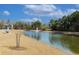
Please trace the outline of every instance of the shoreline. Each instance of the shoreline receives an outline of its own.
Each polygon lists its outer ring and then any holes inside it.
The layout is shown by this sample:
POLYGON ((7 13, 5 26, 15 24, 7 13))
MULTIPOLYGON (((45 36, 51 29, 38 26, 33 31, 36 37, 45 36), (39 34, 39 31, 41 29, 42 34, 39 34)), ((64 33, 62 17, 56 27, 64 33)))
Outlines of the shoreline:
POLYGON ((68 54, 67 55, 71 53, 67 53, 62 51, 54 47, 51 47, 36 40, 34 40, 34 39, 29 37, 22 34, 21 33, 20 44, 21 48, 17 49, 16 46, 16 35, 14 35, 18 32, 23 32, 23 30, 12 30, 8 33, 4 33, 0 31, 0 54, 3 55, 64 55, 68 54))
MULTIPOLYGON (((54 34, 59 34, 70 35, 79 36, 79 32, 71 32, 67 31, 69 32, 65 31, 38 31, 41 32, 52 32, 54 34)), ((32 31, 36 31, 34 30, 29 30, 32 31)))

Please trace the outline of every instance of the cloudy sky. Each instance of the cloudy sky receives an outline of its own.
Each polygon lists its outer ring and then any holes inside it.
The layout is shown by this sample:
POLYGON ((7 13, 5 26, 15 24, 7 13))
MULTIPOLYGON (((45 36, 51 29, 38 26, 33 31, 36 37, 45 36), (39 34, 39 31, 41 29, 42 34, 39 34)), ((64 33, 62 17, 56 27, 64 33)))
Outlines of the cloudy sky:
POLYGON ((56 18, 54 19, 59 18, 60 18, 65 15, 68 15, 72 13, 77 10, 78 12, 79 8, 79 5, 77 4, 49 4, 51 5, 47 4, 46 5, 44 4, 33 5, 35 4, 31 5, 25 4, 0 4, 0 20, 5 20, 3 19, 7 20, 8 19, 12 21, 19 21, 17 20, 24 21, 29 21, 29 22, 33 21, 38 20, 44 23, 48 23, 49 22, 51 18, 56 18))

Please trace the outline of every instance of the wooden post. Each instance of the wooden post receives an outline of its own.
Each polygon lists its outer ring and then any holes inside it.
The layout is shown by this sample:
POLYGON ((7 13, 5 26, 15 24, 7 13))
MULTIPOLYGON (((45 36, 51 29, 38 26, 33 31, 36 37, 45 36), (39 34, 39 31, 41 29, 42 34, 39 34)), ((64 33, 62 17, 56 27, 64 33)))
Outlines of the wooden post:
POLYGON ((20 38, 21 34, 19 32, 17 33, 16 34, 16 47, 19 48, 20 46, 20 38))

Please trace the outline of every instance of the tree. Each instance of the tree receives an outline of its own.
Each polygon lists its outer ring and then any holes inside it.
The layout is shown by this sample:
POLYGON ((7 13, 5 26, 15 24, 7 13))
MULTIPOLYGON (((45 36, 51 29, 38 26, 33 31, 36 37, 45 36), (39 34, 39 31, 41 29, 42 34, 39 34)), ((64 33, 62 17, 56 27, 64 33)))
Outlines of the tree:
POLYGON ((21 22, 16 22, 14 25, 14 29, 24 29, 25 27, 25 23, 21 22))
POLYGON ((51 19, 49 23, 49 27, 53 30, 57 30, 58 25, 58 21, 53 19, 51 19))
POLYGON ((53 19, 49 21, 51 22, 49 24, 51 29, 54 30, 67 31, 79 31, 79 11, 76 11, 74 12, 70 15, 66 16, 64 16, 60 19, 56 20, 53 19))
POLYGON ((77 12, 72 13, 70 16, 71 27, 70 28, 71 31, 79 31, 79 11, 75 11, 77 12))
POLYGON ((44 24, 42 24, 41 29, 44 30, 48 30, 48 25, 44 24))
POLYGON ((61 23, 60 27, 65 31, 79 31, 79 12, 77 11, 74 12, 70 15, 62 17, 61 22, 61 23))
POLYGON ((42 23, 38 20, 34 22, 32 22, 32 28, 34 29, 39 28, 37 29, 41 29, 41 27, 42 23))
POLYGON ((70 26, 70 23, 69 16, 63 16, 61 20, 60 18, 59 25, 59 30, 68 31, 70 26))

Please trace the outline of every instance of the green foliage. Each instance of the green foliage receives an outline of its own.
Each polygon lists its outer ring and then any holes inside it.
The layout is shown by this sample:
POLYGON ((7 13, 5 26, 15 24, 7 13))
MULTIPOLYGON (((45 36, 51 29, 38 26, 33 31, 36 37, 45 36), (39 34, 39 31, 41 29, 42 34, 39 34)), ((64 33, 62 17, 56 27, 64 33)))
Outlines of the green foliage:
POLYGON ((79 12, 77 11, 73 13, 70 15, 71 20, 70 18, 71 24, 70 30, 75 31, 79 31, 79 12))
POLYGON ((53 30, 57 30, 58 25, 58 21, 53 19, 51 21, 50 19, 49 27, 53 30))
POLYGON ((79 31, 79 12, 77 11, 73 13, 72 14, 67 16, 63 16, 62 18, 57 21, 58 20, 51 20, 49 24, 51 29, 53 30, 57 30, 60 31, 58 30, 63 31, 79 31))
POLYGON ((42 30, 48 30, 48 26, 46 24, 42 24, 41 29, 42 30))
POLYGON ((16 22, 14 25, 14 29, 21 29, 30 30, 31 28, 32 27, 28 24, 23 22, 16 22))
POLYGON ((35 21, 35 22, 30 23, 32 24, 21 22, 16 22, 14 25, 14 29, 20 29, 31 30, 34 29, 32 30, 36 30, 36 28, 40 29, 41 30, 47 30, 48 28, 49 27, 45 24, 43 24, 39 21, 35 21))
POLYGON ((38 21, 32 22, 32 28, 34 29, 39 28, 37 29, 41 29, 42 22, 41 24, 41 22, 37 20, 38 21))
POLYGON ((14 25, 14 29, 23 29, 24 28, 24 24, 21 22, 16 22, 14 25))

